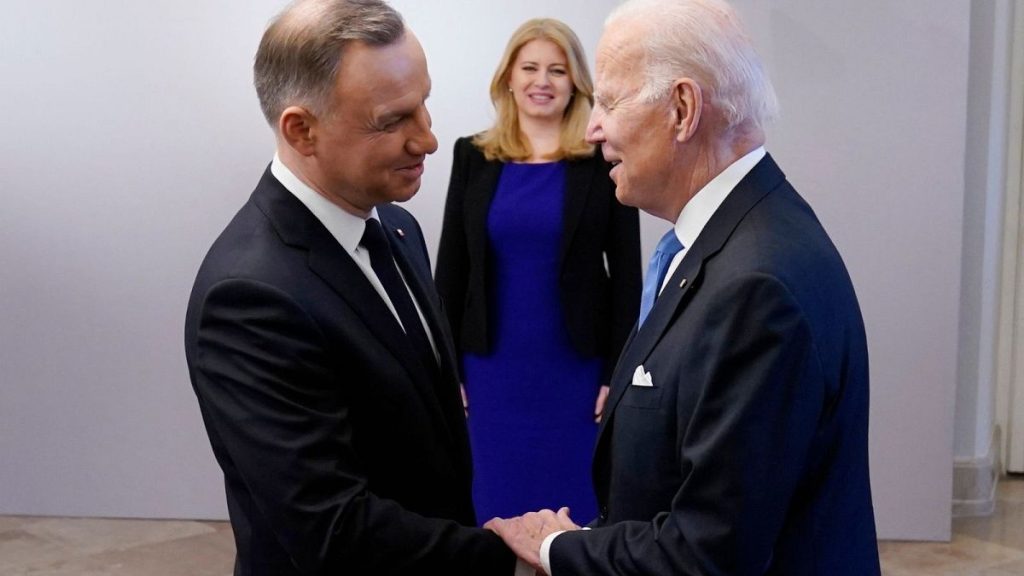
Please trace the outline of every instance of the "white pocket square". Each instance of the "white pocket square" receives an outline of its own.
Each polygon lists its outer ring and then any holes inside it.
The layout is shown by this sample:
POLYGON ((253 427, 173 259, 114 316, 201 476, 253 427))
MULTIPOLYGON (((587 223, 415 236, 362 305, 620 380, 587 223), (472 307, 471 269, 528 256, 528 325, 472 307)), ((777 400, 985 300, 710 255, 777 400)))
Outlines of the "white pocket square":
POLYGON ((638 365, 633 375, 632 382, 632 386, 653 387, 653 381, 650 373, 644 370, 643 365, 638 365))

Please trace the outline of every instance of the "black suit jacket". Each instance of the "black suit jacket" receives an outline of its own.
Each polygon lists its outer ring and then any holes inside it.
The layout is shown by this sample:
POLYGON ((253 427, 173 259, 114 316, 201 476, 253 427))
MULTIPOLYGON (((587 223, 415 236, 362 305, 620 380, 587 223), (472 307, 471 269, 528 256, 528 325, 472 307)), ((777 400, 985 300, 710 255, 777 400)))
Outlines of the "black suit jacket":
POLYGON ((377 209, 400 267, 427 319, 441 356, 440 372, 425 369, 389 309, 355 263, 317 219, 267 170, 251 197, 210 249, 195 282, 186 317, 185 343, 190 375, 216 459, 224 472, 229 511, 237 546, 236 575, 326 574, 512 574, 514 557, 494 535, 476 527, 471 497, 471 461, 449 333, 430 280, 427 256, 419 225, 405 210, 388 204, 377 209))
MULTIPOLYGON (((608 175, 609 167, 598 150, 593 157, 567 162, 563 224, 559 250, 560 274, 559 290, 567 328, 572 343, 582 355, 605 357, 608 374, 638 314, 641 284, 638 210, 620 204, 615 198, 614 185, 608 175)), ((489 317, 489 299, 492 295, 487 218, 503 165, 500 161, 488 161, 468 136, 456 141, 434 281, 443 300, 456 341, 462 351, 480 354, 488 353, 492 346, 489 317)))
POLYGON ((642 328, 632 335, 616 368, 595 454, 594 479, 602 513, 593 531, 564 533, 554 540, 550 555, 553 575, 786 575, 870 576, 880 574, 868 471, 868 362, 864 328, 855 293, 842 260, 809 206, 800 198, 771 158, 766 156, 737 186, 714 214, 669 281, 642 328), (631 385, 638 366, 651 375, 653 387, 631 385))

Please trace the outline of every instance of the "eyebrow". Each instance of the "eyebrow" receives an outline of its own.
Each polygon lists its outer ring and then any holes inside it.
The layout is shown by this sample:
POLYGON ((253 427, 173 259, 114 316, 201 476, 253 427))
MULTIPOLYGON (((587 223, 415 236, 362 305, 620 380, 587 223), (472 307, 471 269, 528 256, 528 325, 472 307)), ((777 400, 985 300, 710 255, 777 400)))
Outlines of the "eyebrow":
MULTIPOLYGON (((531 61, 524 61, 520 62, 520 65, 527 64, 539 65, 538 61, 534 61, 530 60, 531 61)), ((568 66, 568 63, 564 62, 556 62, 554 63, 548 65, 550 66, 568 66)))
POLYGON ((431 97, 429 92, 424 96, 422 101, 411 107, 401 106, 387 109, 380 115, 379 120, 386 123, 392 121, 401 119, 410 115, 422 104, 426 102, 431 97))

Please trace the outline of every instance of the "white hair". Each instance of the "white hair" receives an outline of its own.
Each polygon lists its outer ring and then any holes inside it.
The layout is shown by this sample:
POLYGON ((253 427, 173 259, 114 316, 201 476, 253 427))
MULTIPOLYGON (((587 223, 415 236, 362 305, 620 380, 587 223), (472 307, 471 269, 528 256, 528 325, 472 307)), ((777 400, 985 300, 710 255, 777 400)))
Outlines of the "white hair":
POLYGON ((778 104, 774 89, 760 60, 735 11, 724 0, 629 0, 615 9, 606 20, 606 28, 615 23, 629 21, 643 28, 640 40, 646 56, 645 69, 646 78, 639 96, 642 101, 651 102, 664 97, 678 78, 690 77, 699 84, 715 110, 722 114, 730 128, 748 122, 761 129, 778 115, 778 104))

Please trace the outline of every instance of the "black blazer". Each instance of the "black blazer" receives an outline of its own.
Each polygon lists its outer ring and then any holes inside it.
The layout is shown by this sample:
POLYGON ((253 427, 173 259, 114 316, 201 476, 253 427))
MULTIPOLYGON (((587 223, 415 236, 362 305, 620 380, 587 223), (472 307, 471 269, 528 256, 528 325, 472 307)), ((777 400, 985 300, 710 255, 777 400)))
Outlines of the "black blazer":
MULTIPOLYGON (((608 374, 638 314, 641 285, 638 210, 620 204, 615 198, 614 185, 608 174, 610 168, 598 150, 593 157, 569 162, 567 166, 563 228, 559 252, 561 301, 571 342, 582 355, 605 357, 608 374)), ((488 322, 489 298, 494 292, 491 286, 489 242, 486 226, 489 209, 503 166, 500 161, 488 161, 468 136, 456 141, 434 281, 443 300, 456 341, 462 351, 480 354, 488 352, 492 345, 488 322)))
POLYGON ((838 252, 813 213, 769 156, 763 159, 728 196, 690 248, 639 331, 633 334, 616 367, 595 453, 593 473, 601 514, 593 530, 564 533, 555 539, 550 551, 553 573, 559 576, 628 574, 699 575, 870 576, 880 574, 868 470, 868 356, 863 322, 853 286, 838 252), (649 375, 653 386, 631 385, 638 366, 649 375))
POLYGON ((389 309, 352 259, 308 209, 267 170, 251 197, 213 245, 198 272, 186 315, 185 343, 189 372, 215 456, 224 473, 229 512, 237 546, 236 575, 342 574, 512 574, 515 559, 495 535, 477 527, 471 501, 471 462, 450 336, 430 280, 428 259, 419 225, 405 210, 389 204, 377 208, 399 264, 430 325, 441 356, 439 380, 424 368, 389 309))

